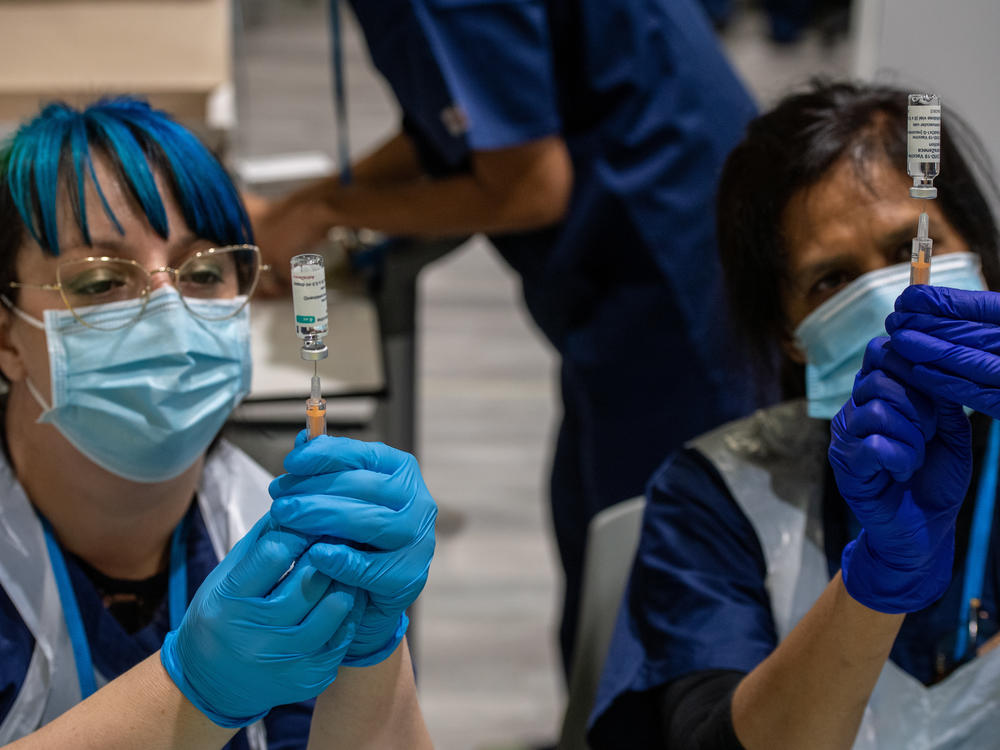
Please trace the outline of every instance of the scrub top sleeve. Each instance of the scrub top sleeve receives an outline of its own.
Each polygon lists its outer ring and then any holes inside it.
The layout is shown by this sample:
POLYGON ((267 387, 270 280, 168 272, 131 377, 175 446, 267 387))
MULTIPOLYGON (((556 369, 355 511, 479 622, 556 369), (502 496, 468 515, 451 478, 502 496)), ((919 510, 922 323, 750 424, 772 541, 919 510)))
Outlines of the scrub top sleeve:
POLYGON ((36 642, 30 631, 21 618, 15 606, 4 589, 0 587, 0 723, 6 718, 24 682, 36 642))
POLYGON ((420 166, 427 175, 433 178, 441 178, 470 171, 470 162, 467 154, 462 158, 449 160, 438 151, 432 139, 428 138, 411 117, 404 115, 402 122, 402 129, 404 133, 410 140, 417 154, 417 158, 420 166))
POLYGON ((561 127, 546 4, 543 0, 413 0, 415 13, 455 101, 464 113, 467 143, 471 150, 489 150, 514 146, 559 132, 561 127))
POLYGON ((671 456, 650 480, 639 546, 602 675, 590 724, 604 736, 635 737, 634 742, 620 747, 649 747, 660 732, 651 691, 687 674, 709 670, 749 672, 776 648, 777 638, 764 581, 766 566, 761 547, 751 526, 709 460, 690 448, 671 456))
POLYGON ((315 703, 314 699, 298 703, 278 706, 274 708, 265 716, 264 721, 267 737, 267 744, 268 750, 303 750, 307 747, 311 721, 315 703))

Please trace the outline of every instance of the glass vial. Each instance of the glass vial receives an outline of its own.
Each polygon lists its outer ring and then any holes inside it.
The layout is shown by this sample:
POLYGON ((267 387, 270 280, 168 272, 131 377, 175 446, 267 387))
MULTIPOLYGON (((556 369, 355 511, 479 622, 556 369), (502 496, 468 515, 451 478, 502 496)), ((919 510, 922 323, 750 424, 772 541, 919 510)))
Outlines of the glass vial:
POLYGON ((300 254, 291 258, 291 274, 296 335, 303 340, 301 355, 304 360, 315 360, 325 358, 328 353, 323 339, 328 333, 327 297, 324 258, 317 254, 300 254))
POLYGON ((936 197, 936 189, 933 185, 934 178, 938 175, 940 167, 940 144, 941 108, 939 96, 932 94, 910 94, 908 98, 907 139, 907 171, 913 180, 913 185, 909 191, 912 198, 932 199, 936 197))

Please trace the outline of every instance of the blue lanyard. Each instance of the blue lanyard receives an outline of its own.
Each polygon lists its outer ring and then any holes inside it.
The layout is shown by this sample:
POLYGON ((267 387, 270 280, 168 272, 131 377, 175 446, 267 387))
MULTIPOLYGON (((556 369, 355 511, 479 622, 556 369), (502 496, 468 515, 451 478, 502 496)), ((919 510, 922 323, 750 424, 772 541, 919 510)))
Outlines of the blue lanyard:
POLYGON ((963 587, 959 610, 959 623, 954 653, 956 663, 964 660, 970 648, 970 637, 974 648, 978 624, 978 611, 982 598, 986 564, 991 535, 998 481, 998 463, 1000 459, 1000 422, 992 419, 978 485, 968 549, 966 557, 963 587))
POLYGON ((339 178, 340 183, 346 185, 352 182, 352 176, 349 149, 347 113, 340 7, 340 0, 330 0, 329 7, 329 14, 331 30, 331 53, 333 73, 335 113, 336 118, 339 178))
MULTIPOLYGON (((47 548, 61 602, 74 656, 82 700, 96 692, 96 680, 88 641, 77 601, 63 556, 48 520, 40 516, 47 548)), ((187 602, 186 565, 186 515, 176 527, 171 538, 170 567, 168 581, 168 601, 171 629, 177 629, 183 617, 187 602)))

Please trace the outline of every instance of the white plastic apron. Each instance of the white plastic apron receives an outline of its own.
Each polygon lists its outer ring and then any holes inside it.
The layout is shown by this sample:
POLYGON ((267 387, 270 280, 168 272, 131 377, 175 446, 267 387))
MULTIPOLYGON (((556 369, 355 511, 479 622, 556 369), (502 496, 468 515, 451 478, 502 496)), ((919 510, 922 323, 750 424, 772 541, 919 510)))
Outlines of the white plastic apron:
MULTIPOLYGON (((828 422, 807 418, 805 401, 794 401, 766 409, 700 437, 690 444, 713 463, 757 534, 767 565, 766 585, 779 640, 785 638, 830 582, 823 546, 821 509, 826 451, 829 441, 828 422)), ((937 684, 927 687, 888 660, 866 708, 853 750, 978 750, 1000 746, 1000 648, 965 664, 937 684)))
MULTIPOLYGON (((9 712, 0 726, 0 746, 34 731, 78 703, 81 697, 72 646, 43 534, 42 525, 8 464, 0 453, 0 582, 35 639, 35 646, 23 684, 9 712)), ((206 462, 198 492, 199 507, 215 553, 220 560, 269 508, 271 501, 266 489, 271 476, 247 456, 222 440, 206 462)), ((266 750, 266 735, 261 721, 247 728, 247 736, 252 750, 266 750)), ((94 673, 98 689, 109 680, 99 673, 94 673)))

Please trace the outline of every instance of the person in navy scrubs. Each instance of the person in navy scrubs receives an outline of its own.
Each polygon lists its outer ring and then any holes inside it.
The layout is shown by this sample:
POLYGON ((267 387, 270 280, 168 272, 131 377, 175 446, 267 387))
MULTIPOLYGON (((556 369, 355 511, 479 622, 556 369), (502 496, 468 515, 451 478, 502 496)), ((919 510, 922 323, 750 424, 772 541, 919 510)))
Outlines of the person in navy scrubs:
POLYGON ((538 326, 561 355, 562 420, 554 452, 551 481, 552 518, 567 585, 559 639, 565 666, 572 654, 587 525, 597 511, 638 494, 662 457, 690 437, 750 410, 758 397, 731 345, 715 247, 713 205, 717 173, 754 111, 754 104, 723 55, 707 19, 695 0, 367 0, 352 3, 377 68, 387 80, 402 110, 401 132, 353 166, 351 184, 328 178, 274 202, 253 201, 247 206, 264 255, 279 271, 288 268, 288 257, 321 240, 332 226, 365 227, 396 235, 442 237, 484 232, 522 279, 525 302, 538 326))

